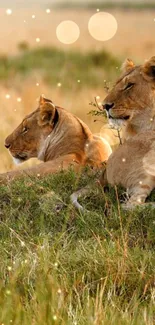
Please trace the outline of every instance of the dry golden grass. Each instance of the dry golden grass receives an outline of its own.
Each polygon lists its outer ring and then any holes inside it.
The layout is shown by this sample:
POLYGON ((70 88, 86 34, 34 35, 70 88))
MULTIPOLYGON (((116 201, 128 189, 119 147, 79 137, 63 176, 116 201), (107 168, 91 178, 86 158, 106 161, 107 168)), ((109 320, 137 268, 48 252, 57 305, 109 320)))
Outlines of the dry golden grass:
POLYGON ((14 9, 12 16, 7 16, 5 13, 5 9, 0 9, 1 31, 0 36, 1 52, 8 53, 17 53, 17 44, 25 39, 32 46, 36 46, 36 36, 41 39, 40 45, 52 45, 66 50, 71 49, 79 49, 83 51, 92 49, 98 50, 102 48, 122 57, 129 56, 142 60, 147 58, 154 54, 155 49, 154 36, 155 23, 154 20, 154 11, 116 10, 109 9, 108 11, 114 15, 118 23, 118 29, 116 35, 111 40, 104 42, 95 41, 90 35, 88 31, 88 22, 90 18, 96 11, 91 9, 87 10, 74 9, 66 10, 51 10, 51 14, 47 15, 44 9, 14 9), (55 32, 57 26, 62 20, 74 20, 79 25, 81 33, 77 42, 72 45, 64 45, 58 41, 55 32), (32 14, 36 15, 36 19, 32 19, 32 14), (25 19, 27 23, 23 23, 25 19))

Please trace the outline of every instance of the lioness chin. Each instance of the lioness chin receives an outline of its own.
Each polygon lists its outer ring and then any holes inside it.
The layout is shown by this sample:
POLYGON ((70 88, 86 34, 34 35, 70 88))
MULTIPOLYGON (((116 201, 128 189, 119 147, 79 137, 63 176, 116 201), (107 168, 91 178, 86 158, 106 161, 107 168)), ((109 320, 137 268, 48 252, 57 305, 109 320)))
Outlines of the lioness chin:
MULTIPOLYGON (((122 67, 122 74, 115 84, 112 89, 104 100, 103 107, 106 110, 110 125, 116 128, 121 126, 123 131, 123 144, 116 149, 109 158, 107 164, 106 168, 102 176, 100 181, 103 186, 110 184, 114 186, 116 185, 120 185, 127 189, 128 197, 129 198, 124 205, 124 208, 132 208, 138 205, 146 205, 145 201, 148 196, 155 187, 155 57, 152 57, 150 60, 146 61, 143 65, 135 66, 131 60, 127 59, 122 67)), ((75 202, 75 206, 80 209, 83 208, 78 204, 77 199, 81 194, 80 190, 79 192, 73 194, 71 199, 75 202)), ((83 193, 87 193, 87 189, 83 189, 83 193)))
POLYGON ((17 170, 2 174, 0 174, 0 180, 4 181, 14 179, 15 177, 19 177, 26 174, 29 175, 38 175, 42 176, 56 172, 62 169, 66 169, 73 165, 74 170, 79 170, 81 166, 89 165, 92 166, 101 167, 103 162, 107 160, 112 151, 110 146, 107 141, 97 136, 94 136, 89 129, 86 124, 77 117, 60 107, 54 105, 52 101, 41 96, 39 103, 39 107, 29 115, 25 117, 19 126, 14 130, 12 134, 7 137, 5 141, 5 146, 9 151, 16 163, 21 163, 31 158, 35 157, 44 162, 36 166, 22 170, 17 170))

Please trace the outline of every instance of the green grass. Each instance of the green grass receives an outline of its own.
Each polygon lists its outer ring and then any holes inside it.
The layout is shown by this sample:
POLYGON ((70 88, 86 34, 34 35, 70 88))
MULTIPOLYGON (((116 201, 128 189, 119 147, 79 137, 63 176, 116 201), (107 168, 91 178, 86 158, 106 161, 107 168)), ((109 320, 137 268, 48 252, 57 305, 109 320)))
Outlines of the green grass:
MULTIPOLYGON (((60 324, 69 325, 73 324, 82 325, 118 324, 153 325, 155 320, 155 228, 154 211, 149 208, 124 213, 120 208, 115 189, 111 188, 105 194, 101 188, 94 185, 95 174, 87 168, 82 175, 76 176, 72 170, 49 176, 43 179, 29 178, 15 181, 7 186, 0 186, 0 252, 1 256, 0 263, 0 322, 6 325, 11 323, 25 325, 29 324, 40 325, 60 324), (93 184, 89 197, 81 199, 81 203, 88 211, 82 214, 78 213, 71 205, 69 199, 71 192, 89 183, 93 184)), ((117 189, 120 202, 124 196, 122 189, 117 189)), ((155 199, 153 193, 151 199, 155 199)))
POLYGON ((45 81, 50 85, 54 85, 59 82, 63 82, 63 88, 68 89, 75 87, 80 87, 80 84, 76 83, 79 78, 82 84, 88 86, 96 86, 104 84, 104 77, 116 76, 118 72, 118 66, 120 65, 120 61, 110 54, 104 50, 97 52, 90 52, 86 53, 71 51, 66 52, 55 48, 44 48, 28 49, 28 45, 22 42, 19 46, 21 53, 18 55, 13 57, 1 56, 0 59, 0 80, 12 80, 18 75, 25 77, 31 73, 32 75, 34 71, 37 71, 43 76, 45 81), (115 69, 115 73, 113 72, 115 69))
POLYGON ((53 4, 53 6, 59 9, 62 8, 67 8, 65 9, 71 8, 86 9, 90 8, 91 9, 95 9, 100 8, 100 10, 113 9, 122 9, 141 10, 152 10, 155 8, 155 4, 154 1, 133 1, 135 0, 128 2, 130 1, 120 1, 122 0, 114 1, 89 1, 84 1, 86 2, 78 1, 78 0, 73 2, 69 1, 61 2, 53 4))

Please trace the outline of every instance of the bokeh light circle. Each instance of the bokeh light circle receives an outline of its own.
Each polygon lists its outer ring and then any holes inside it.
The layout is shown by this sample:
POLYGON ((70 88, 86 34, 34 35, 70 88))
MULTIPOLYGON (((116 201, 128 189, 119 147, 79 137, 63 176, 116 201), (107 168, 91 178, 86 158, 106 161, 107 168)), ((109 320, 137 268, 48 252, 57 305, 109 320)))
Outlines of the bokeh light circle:
POLYGON ((115 34, 117 30, 117 22, 115 18, 112 14, 105 12, 98 12, 91 17, 88 24, 88 28, 89 32, 93 38, 99 41, 106 41, 111 39, 115 34))
POLYGON ((12 9, 7 9, 6 12, 7 15, 11 15, 12 13, 12 9))
POLYGON ((63 21, 57 26, 56 33, 57 37, 59 41, 65 44, 72 44, 78 40, 80 34, 80 30, 77 24, 73 21, 67 20, 68 21, 63 21))

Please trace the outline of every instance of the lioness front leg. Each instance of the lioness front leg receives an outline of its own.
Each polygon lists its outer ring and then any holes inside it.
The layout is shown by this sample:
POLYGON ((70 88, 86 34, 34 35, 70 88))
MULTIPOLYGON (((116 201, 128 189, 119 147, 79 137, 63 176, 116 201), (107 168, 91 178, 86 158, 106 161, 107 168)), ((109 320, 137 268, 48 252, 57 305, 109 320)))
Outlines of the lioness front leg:
MULTIPOLYGON (((72 203, 74 207, 80 211, 85 211, 85 209, 79 204, 78 199, 83 196, 87 196, 91 191, 92 189, 92 184, 90 184, 85 187, 80 189, 72 194, 70 197, 71 203, 72 203)), ((106 188, 108 185, 106 170, 106 162, 104 162, 103 167, 102 175, 101 176, 95 183, 96 185, 100 185, 104 188, 106 188)))
POLYGON ((62 170, 66 170, 71 166, 73 166, 74 170, 77 171, 80 169, 80 165, 77 160, 75 155, 71 154, 72 155, 68 155, 61 157, 60 157, 54 160, 42 163, 36 166, 31 168, 27 168, 22 170, 17 170, 1 174, 0 175, 0 180, 1 184, 4 183, 6 183, 15 179, 18 178, 29 176, 37 176, 41 177, 52 174, 58 172, 62 170))
POLYGON ((147 203, 145 202, 147 197, 148 197, 153 189, 155 184, 154 184, 153 180, 151 181, 149 177, 144 180, 146 181, 139 181, 139 185, 128 189, 129 199, 126 201, 127 202, 122 204, 122 208, 127 209, 132 209, 138 206, 144 207, 150 205, 153 207, 155 207, 155 203, 151 202, 147 203))

